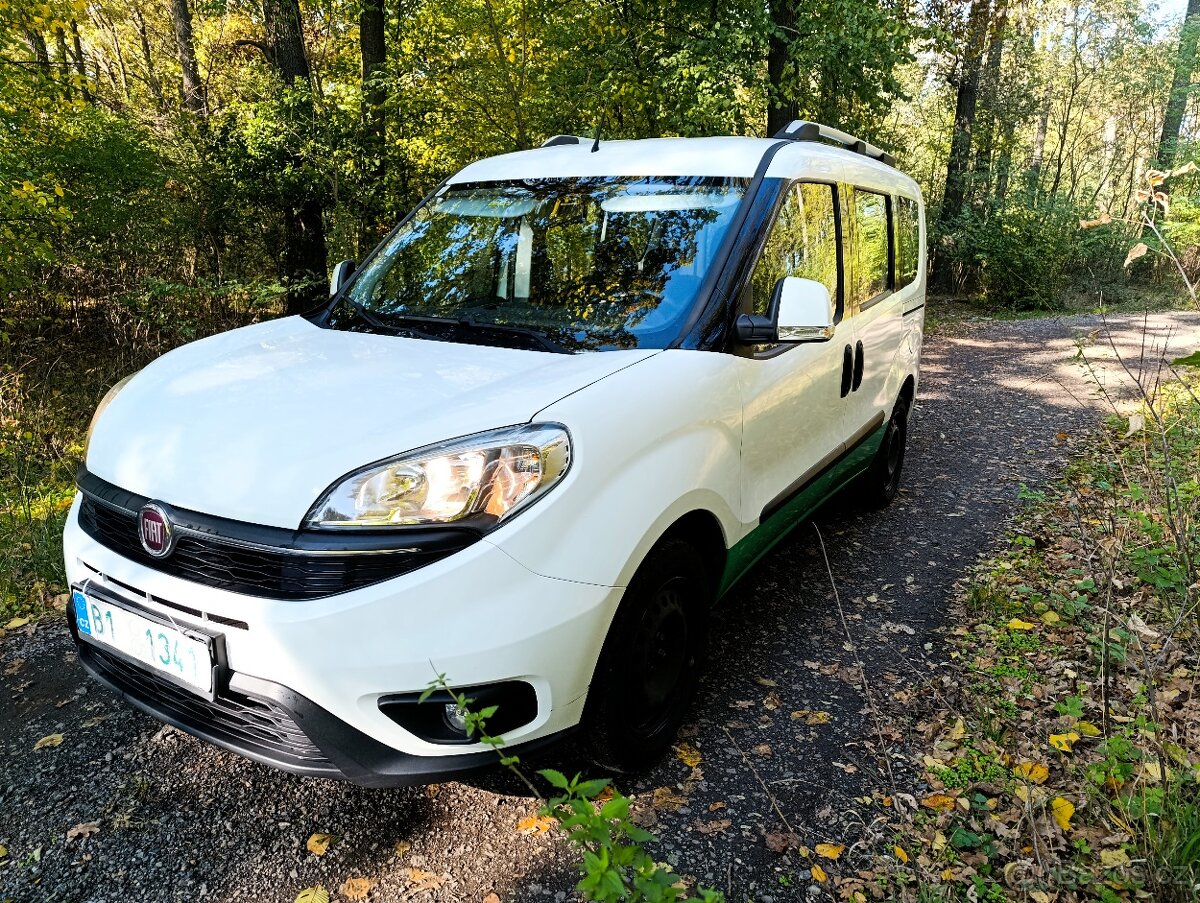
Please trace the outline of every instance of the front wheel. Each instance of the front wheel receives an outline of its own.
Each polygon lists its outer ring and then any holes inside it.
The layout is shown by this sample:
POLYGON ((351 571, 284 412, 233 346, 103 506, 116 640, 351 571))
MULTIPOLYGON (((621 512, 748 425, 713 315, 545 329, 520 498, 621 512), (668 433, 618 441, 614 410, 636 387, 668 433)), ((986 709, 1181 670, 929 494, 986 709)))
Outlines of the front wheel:
POLYGON ((635 575, 616 614, 598 662, 584 714, 584 728, 592 756, 599 766, 624 773, 640 770, 655 761, 671 745, 682 722, 698 682, 706 644, 707 616, 713 593, 702 558, 692 546, 680 540, 667 540, 654 548, 635 575))
POLYGON ((864 508, 881 509, 891 504, 898 495, 906 448, 907 436, 908 402, 902 397, 897 401, 890 418, 886 425, 883 440, 868 470, 860 480, 857 495, 864 508))

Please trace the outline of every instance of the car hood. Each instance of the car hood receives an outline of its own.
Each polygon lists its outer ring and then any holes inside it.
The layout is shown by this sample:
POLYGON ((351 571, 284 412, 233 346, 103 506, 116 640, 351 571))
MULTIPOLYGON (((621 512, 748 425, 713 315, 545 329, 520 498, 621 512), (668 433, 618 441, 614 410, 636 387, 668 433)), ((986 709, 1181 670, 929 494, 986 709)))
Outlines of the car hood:
POLYGON ((173 350, 143 369, 121 390, 97 420, 87 452, 86 468, 97 476, 127 490, 181 508, 269 526, 297 528, 312 504, 338 478, 369 463, 415 448, 493 428, 529 421, 540 409, 608 375, 656 354, 653 349, 571 355, 328 330, 296 316, 223 333, 173 350))

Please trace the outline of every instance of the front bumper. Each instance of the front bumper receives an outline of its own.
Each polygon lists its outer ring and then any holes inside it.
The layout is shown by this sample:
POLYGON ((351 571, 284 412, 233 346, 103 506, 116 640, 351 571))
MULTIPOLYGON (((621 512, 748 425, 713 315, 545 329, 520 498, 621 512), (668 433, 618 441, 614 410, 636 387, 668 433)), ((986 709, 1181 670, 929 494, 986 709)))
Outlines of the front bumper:
POLYGON ((421 783, 490 766, 498 757, 482 743, 431 743, 404 729, 380 710, 379 699, 423 690, 439 672, 454 686, 475 686, 510 681, 526 681, 537 693, 536 716, 503 736, 510 750, 541 746, 578 724, 589 682, 621 590, 548 578, 534 574, 485 540, 433 564, 391 580, 326 598, 298 600, 261 599, 189 582, 132 562, 96 542, 79 527, 77 499, 63 532, 67 575, 72 584, 87 581, 152 612, 194 628, 223 634, 226 677, 216 700, 210 702, 156 678, 147 670, 82 642, 80 658, 89 672, 145 712, 222 747, 293 773, 341 778, 372 786, 421 783))

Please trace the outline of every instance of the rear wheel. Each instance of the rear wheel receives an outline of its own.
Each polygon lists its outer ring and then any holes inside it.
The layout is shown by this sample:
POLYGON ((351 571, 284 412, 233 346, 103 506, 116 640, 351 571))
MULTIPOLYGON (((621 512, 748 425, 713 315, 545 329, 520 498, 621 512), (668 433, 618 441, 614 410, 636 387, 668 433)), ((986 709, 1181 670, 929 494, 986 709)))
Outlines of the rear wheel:
POLYGON ((879 510, 890 505, 898 495, 906 448, 907 435, 908 401, 902 396, 897 401, 886 427, 883 440, 870 467, 860 480, 857 494, 862 506, 879 510))
POLYGON ((699 678, 705 648, 708 609, 713 596, 702 558, 690 544, 679 540, 668 540, 655 547, 635 575, 618 610, 601 653, 584 714, 584 727, 593 758, 600 766, 620 772, 636 771, 650 764, 668 748, 684 718, 699 678))

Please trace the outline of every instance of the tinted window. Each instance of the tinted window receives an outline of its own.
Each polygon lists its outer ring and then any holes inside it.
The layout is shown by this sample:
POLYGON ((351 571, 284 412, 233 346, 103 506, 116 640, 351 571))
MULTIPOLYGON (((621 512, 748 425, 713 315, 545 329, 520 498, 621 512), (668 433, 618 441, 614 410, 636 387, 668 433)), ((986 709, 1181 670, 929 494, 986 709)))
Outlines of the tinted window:
POLYGON ((910 284, 915 280, 919 266, 920 244, 919 213, 916 201, 903 197, 898 197, 896 205, 896 223, 897 240, 896 269, 897 287, 902 288, 910 284))
POLYGON ((854 189, 852 206, 854 221, 852 236, 852 281, 850 299, 852 306, 867 302, 889 287, 889 233, 887 199, 884 195, 859 189, 854 189))
POLYGON ((333 328, 376 330, 403 327, 406 318, 423 318, 419 331, 451 340, 469 327, 471 335, 491 327, 499 340, 505 327, 537 330, 568 350, 667 347, 690 312, 708 268, 728 230, 745 190, 745 180, 698 177, 596 177, 455 185, 418 210, 366 266, 330 318, 333 328))
POLYGON ((833 186, 801 182, 790 190, 768 237, 752 278, 753 312, 766 316, 775 286, 782 277, 793 276, 815 280, 824 284, 835 302, 838 296, 838 245, 833 186))

